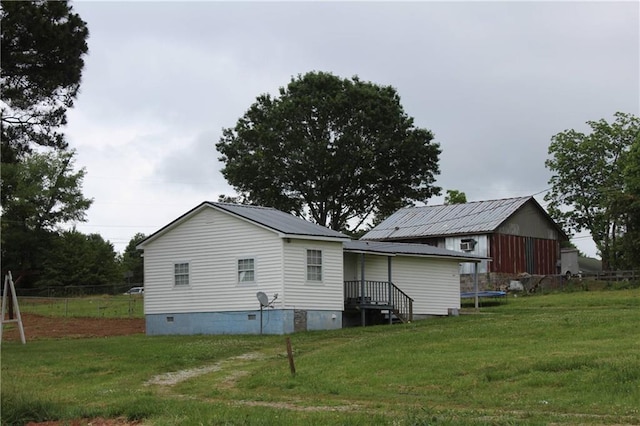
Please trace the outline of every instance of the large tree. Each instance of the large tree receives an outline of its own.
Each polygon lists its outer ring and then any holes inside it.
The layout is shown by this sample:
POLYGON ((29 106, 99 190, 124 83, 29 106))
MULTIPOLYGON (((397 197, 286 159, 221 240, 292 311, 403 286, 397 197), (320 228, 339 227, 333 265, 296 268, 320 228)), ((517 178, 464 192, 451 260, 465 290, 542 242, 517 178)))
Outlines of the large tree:
POLYGON ((59 130, 66 122, 66 110, 72 106, 79 89, 84 63, 83 57, 88 50, 87 42, 88 30, 85 22, 72 11, 72 6, 66 1, 1 1, 1 42, 0 47, 1 77, 1 109, 2 163, 14 162, 37 145, 64 149, 68 145, 59 130))
POLYGON ((621 197, 620 203, 623 214, 624 233, 621 235, 619 247, 617 251, 620 255, 620 260, 621 266, 627 269, 640 269, 640 134, 633 143, 625 161, 626 165, 623 171, 623 177, 624 191, 621 197))
POLYGON ((615 120, 610 123, 603 119, 596 121, 587 121, 592 131, 587 134, 573 130, 567 130, 553 136, 549 148, 550 157, 545 164, 553 173, 550 183, 552 188, 545 198, 551 215, 571 232, 589 231, 601 255, 605 268, 619 268, 624 266, 621 262, 620 250, 621 246, 619 239, 625 235, 629 224, 629 200, 638 195, 633 193, 633 186, 625 182, 625 176, 631 176, 633 162, 630 150, 633 144, 637 144, 640 136, 640 119, 632 115, 619 112, 614 115, 615 120))
POLYGON ((40 268, 43 255, 47 250, 46 242, 50 240, 49 235, 59 231, 62 224, 85 220, 86 210, 91 206, 92 200, 85 198, 81 192, 82 182, 85 175, 84 169, 74 171, 74 151, 54 152, 32 153, 27 156, 19 163, 3 165, 3 173, 12 177, 12 187, 2 206, 2 267, 20 271, 32 271, 40 268))
POLYGON ((38 1, 1 1, 0 83, 1 183, 0 199, 2 204, 2 268, 32 274, 42 269, 43 259, 47 257, 49 244, 58 234, 60 225, 72 221, 84 220, 86 210, 92 202, 81 194, 81 184, 85 171, 73 171, 74 152, 69 150, 61 129, 66 123, 66 114, 78 93, 87 46, 88 29, 85 22, 75 13, 67 1, 38 1))
POLYGON ((405 113, 396 90, 390 86, 382 86, 362 81, 358 78, 342 79, 329 73, 311 72, 292 79, 287 87, 280 88, 278 98, 263 93, 238 121, 234 128, 226 128, 216 146, 225 165, 222 173, 239 194, 239 200, 274 207, 312 220, 319 224, 341 231, 355 230, 373 216, 384 217, 400 207, 412 205, 414 201, 425 202, 441 190, 433 184, 439 171, 438 158, 441 151, 429 130, 414 126, 413 119, 405 113))

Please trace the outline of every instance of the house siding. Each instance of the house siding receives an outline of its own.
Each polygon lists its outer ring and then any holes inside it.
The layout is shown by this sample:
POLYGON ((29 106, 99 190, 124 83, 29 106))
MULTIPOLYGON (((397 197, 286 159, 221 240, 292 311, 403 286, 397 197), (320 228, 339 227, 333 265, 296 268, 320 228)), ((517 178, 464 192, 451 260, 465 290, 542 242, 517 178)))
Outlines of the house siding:
MULTIPOLYGON (((260 309, 255 293, 262 290, 271 298, 276 293, 283 294, 283 240, 275 233, 264 229, 251 223, 213 209, 205 209, 167 232, 162 237, 148 243, 144 248, 145 290, 145 315, 208 312, 239 312, 260 309), (237 283, 237 259, 250 257, 255 259, 256 283, 237 283), (189 262, 189 286, 181 287, 174 286, 174 262, 189 262)), ((276 299, 275 308, 281 302, 276 299)))
MULTIPOLYGON (((414 299, 413 312, 415 316, 440 315, 447 315, 450 309, 460 309, 460 277, 458 261, 433 258, 406 256, 393 256, 391 263, 392 282, 410 297, 414 299)), ((388 281, 388 256, 365 255, 365 279, 373 281, 388 281)), ((360 279, 361 263, 361 256, 345 256, 345 262, 356 262, 356 268, 345 266, 345 270, 356 270, 357 275, 356 279, 360 279)), ((345 276, 345 280, 352 280, 351 276, 345 276)))
POLYGON ((292 239, 284 243, 284 279, 286 291, 284 295, 284 307, 289 309, 306 310, 324 310, 332 312, 341 312, 344 308, 343 261, 343 249, 342 242, 317 241, 309 240, 292 239), (306 255, 308 250, 322 250, 322 282, 307 281, 306 272, 306 255))

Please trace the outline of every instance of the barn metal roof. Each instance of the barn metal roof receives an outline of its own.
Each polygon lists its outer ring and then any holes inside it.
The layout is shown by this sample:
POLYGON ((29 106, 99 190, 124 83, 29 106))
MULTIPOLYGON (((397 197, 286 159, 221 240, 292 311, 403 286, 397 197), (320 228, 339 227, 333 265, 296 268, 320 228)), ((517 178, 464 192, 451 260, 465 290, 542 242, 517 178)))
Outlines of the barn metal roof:
POLYGON ((490 258, 468 254, 462 252, 449 250, 425 244, 400 243, 396 242, 368 241, 354 240, 345 242, 343 246, 345 252, 376 253, 386 255, 406 255, 430 257, 450 258, 455 259, 461 262, 477 262, 490 258))
POLYGON ((536 200, 531 196, 523 197, 445 205, 402 208, 394 213, 362 237, 363 240, 399 239, 416 237, 482 233, 492 232, 502 223, 530 200, 536 200))

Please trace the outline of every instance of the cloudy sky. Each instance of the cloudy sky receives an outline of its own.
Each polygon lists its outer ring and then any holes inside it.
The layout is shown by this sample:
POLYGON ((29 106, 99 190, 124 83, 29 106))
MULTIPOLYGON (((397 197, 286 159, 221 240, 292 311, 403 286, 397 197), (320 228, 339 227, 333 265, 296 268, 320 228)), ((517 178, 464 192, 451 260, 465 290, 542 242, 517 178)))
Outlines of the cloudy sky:
MULTIPOLYGON (((396 87, 408 115, 414 117, 416 126, 431 129, 442 149, 438 186, 465 192, 469 201, 534 195, 542 205, 550 174, 544 165, 551 136, 566 129, 587 130, 586 120, 611 119, 615 111, 639 114, 640 7, 638 2, 346 2, 74 2, 74 9, 87 23, 91 34, 81 92, 69 117, 67 132, 71 146, 77 150, 76 168, 85 167, 84 195, 94 199, 87 222, 76 225, 82 233, 99 233, 121 251, 137 231, 148 235, 205 200, 215 202, 220 194, 234 195, 223 176, 215 147, 223 127, 232 127, 261 93, 276 93, 295 76, 311 71, 326 71, 345 78, 357 75, 363 80, 396 87)), ((595 248, 588 235, 580 234, 573 241, 587 254, 595 255, 595 248)), ((441 204, 444 197, 436 197, 429 204, 441 204)))

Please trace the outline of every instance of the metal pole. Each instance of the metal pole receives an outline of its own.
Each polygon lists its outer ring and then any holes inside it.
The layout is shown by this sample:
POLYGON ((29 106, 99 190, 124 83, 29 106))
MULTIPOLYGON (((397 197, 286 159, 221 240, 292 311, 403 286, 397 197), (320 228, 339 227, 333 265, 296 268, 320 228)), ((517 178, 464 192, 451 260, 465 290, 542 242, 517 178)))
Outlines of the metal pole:
POLYGON ((388 291, 389 319, 389 324, 393 324, 392 317, 392 310, 391 306, 393 305, 392 296, 392 259, 390 255, 388 258, 388 291))
POLYGON ((478 290, 478 262, 474 262, 474 281, 475 301, 475 309, 477 310, 479 309, 478 290))
POLYGON ((366 318, 364 305, 365 301, 365 255, 363 252, 361 255, 361 325, 364 327, 366 324, 366 318))

